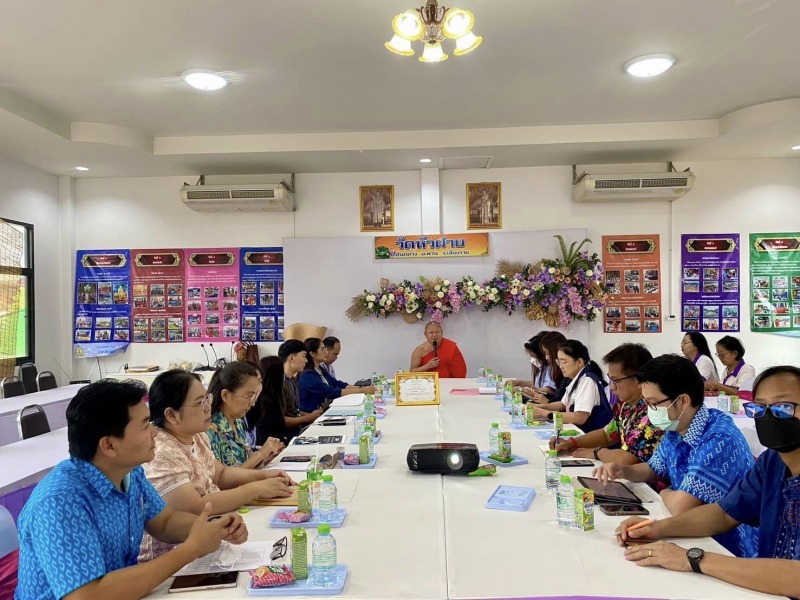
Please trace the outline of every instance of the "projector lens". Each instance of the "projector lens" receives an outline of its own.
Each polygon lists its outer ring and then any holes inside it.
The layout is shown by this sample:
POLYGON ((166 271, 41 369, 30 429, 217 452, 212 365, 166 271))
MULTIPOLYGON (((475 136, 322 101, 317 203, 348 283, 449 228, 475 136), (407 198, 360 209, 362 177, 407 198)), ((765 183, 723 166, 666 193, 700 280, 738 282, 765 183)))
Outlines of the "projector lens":
POLYGON ((463 466, 463 457, 459 453, 453 452, 448 457, 448 465, 451 469, 456 470, 463 466))

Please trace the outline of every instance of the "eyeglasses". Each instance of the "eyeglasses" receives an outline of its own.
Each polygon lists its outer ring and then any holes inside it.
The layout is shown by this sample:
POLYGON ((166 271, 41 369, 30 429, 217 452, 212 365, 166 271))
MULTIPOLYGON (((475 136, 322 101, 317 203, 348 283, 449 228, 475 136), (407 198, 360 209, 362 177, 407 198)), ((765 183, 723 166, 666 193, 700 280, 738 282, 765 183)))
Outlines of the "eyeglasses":
POLYGON ((610 382, 611 383, 616 387, 619 383, 620 382, 629 379, 635 378, 635 375, 614 379, 608 373, 607 376, 610 382))
POLYGON ((726 357, 731 353, 729 352, 725 352, 719 353, 715 353, 715 356, 720 359, 724 359, 726 357))
POLYGON ((288 541, 287 536, 285 536, 273 544, 273 548, 270 555, 270 560, 277 560, 285 557, 287 551, 287 547, 288 541))
POLYGON ((559 358, 554 361, 560 366, 562 366, 574 361, 571 359, 563 359, 559 358))
POLYGON ((674 399, 670 398, 666 398, 653 403, 645 401, 648 407, 649 408, 655 411, 668 410, 677 400, 677 398, 674 399), (667 402, 671 403, 667 406, 662 406, 667 402))
POLYGON ((776 419, 788 419, 794 417, 797 407, 800 403, 788 402, 782 402, 770 405, 753 402, 744 403, 745 414, 752 418, 759 418, 763 417, 768 409, 776 419))

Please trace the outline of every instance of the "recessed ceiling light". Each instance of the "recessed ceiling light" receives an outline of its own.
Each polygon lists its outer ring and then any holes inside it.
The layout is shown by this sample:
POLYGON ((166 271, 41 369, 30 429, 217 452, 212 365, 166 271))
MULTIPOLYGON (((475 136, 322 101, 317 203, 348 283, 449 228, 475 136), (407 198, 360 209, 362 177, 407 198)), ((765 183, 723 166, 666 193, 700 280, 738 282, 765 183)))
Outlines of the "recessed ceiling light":
POLYGON ((181 77, 187 84, 196 89, 204 91, 211 91, 223 88, 228 84, 227 80, 221 75, 212 71, 200 69, 192 69, 184 72, 181 77))
POLYGON ((793 150, 800 150, 800 145, 796 145, 791 148, 793 150))
POLYGON ((630 61, 624 67, 626 72, 631 75, 637 77, 651 77, 659 75, 665 72, 673 66, 675 62, 675 57, 665 54, 654 54, 637 58, 630 61))
POLYGON ((421 163, 425 163, 425 164, 433 162, 432 161, 432 159, 428 158, 423 158, 418 161, 421 163))
POLYGON ((75 170, 82 171, 88 171, 89 169, 88 167, 82 166, 77 166, 76 165, 75 170))

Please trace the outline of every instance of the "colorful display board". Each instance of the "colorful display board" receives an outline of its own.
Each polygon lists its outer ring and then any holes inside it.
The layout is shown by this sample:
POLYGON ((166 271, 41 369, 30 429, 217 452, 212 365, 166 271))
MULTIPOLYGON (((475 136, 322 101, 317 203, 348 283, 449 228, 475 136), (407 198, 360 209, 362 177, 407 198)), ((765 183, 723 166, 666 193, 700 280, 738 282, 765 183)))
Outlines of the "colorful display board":
POLYGON ((722 332, 738 332, 740 328, 740 243, 739 234, 686 234, 681 236, 681 331, 722 332))
POLYGON ((606 287, 609 294, 604 316, 604 332, 609 333, 657 333, 662 331, 660 243, 659 235, 637 235, 603 236, 602 240, 606 287))
POLYGON ((124 348, 128 343, 233 342, 239 339, 265 342, 282 340, 284 324, 284 272, 282 247, 265 248, 214 248, 184 249, 176 248, 117 250, 82 250, 77 253, 75 322, 73 335, 76 356, 103 356, 124 348))
POLYGON ((184 275, 184 250, 174 249, 131 250, 132 259, 133 323, 132 333, 134 342, 150 342, 157 343, 185 341, 185 298, 184 275))
POLYGON ((284 319, 284 305, 283 252, 281 248, 240 248, 241 308, 241 339, 248 341, 279 341, 283 339, 284 319))
POLYGON ((130 292, 130 251, 126 249, 77 251, 73 340, 73 353, 76 358, 88 358, 106 356, 126 347, 130 342, 130 321, 131 315, 130 292))
POLYGON ((800 233, 755 233, 750 235, 751 320, 751 330, 755 332, 770 332, 800 334, 800 233))

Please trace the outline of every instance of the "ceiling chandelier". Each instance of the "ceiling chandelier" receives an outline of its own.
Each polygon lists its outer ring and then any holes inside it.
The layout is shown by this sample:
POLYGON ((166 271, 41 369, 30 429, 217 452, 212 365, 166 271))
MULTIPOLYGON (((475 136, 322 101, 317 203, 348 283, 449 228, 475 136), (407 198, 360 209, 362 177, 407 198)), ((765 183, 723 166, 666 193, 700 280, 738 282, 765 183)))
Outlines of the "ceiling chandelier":
POLYGON ((394 35, 390 41, 385 43, 385 47, 392 52, 405 56, 413 56, 412 41, 423 41, 425 50, 419 58, 420 62, 439 62, 447 59, 448 55, 444 53, 441 45, 445 38, 455 40, 456 47, 452 54, 459 56, 466 54, 479 46, 483 39, 473 33, 474 17, 471 12, 462 9, 439 6, 437 0, 427 0, 425 5, 416 9, 410 9, 394 17, 392 24, 394 35))

